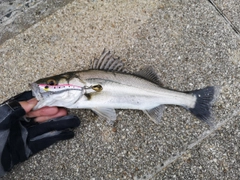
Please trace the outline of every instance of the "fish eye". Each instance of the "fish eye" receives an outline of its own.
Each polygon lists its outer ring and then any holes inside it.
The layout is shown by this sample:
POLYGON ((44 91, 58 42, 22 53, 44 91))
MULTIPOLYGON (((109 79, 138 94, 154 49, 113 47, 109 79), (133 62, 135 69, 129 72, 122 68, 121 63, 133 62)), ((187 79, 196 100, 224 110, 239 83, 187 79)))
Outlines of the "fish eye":
POLYGON ((53 79, 49 79, 47 82, 48 85, 57 85, 56 81, 53 79))

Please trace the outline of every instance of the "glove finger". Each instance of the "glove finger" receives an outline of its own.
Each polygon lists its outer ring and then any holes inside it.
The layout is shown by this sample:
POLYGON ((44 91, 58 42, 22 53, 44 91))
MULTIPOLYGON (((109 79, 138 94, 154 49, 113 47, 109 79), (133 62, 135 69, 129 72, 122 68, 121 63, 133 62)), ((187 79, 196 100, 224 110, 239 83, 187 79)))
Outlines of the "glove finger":
POLYGON ((65 116, 53 119, 49 121, 39 124, 36 125, 28 128, 28 138, 31 139, 37 136, 44 134, 48 132, 54 131, 58 131, 70 128, 74 128, 79 126, 80 124, 80 120, 77 116, 69 115, 67 116, 65 116))
POLYGON ((12 97, 4 102, 4 103, 10 101, 16 100, 17 101, 25 101, 30 99, 33 98, 32 91, 26 91, 24 92, 23 92, 17 95, 12 97))
POLYGON ((29 144, 30 145, 28 145, 32 153, 33 154, 37 153, 42 150, 61 140, 65 140, 70 139, 74 137, 74 132, 69 130, 64 130, 66 131, 59 131, 49 132, 36 137, 32 139, 30 139, 29 144))
POLYGON ((1 106, 0 121, 0 131, 2 130, 6 130, 8 129, 15 123, 23 116, 26 114, 25 110, 21 107, 20 103, 16 101, 11 101, 1 106))

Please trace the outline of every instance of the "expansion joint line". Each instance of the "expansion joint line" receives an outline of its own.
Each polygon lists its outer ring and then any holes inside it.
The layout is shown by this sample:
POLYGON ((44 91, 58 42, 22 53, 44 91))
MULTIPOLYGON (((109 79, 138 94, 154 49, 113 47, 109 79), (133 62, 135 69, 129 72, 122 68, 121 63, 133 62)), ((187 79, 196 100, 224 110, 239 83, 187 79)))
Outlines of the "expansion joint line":
POLYGON ((229 19, 217 5, 216 3, 213 2, 215 1, 209 0, 208 1, 218 12, 230 26, 239 37, 240 35, 240 31, 239 30, 229 19))

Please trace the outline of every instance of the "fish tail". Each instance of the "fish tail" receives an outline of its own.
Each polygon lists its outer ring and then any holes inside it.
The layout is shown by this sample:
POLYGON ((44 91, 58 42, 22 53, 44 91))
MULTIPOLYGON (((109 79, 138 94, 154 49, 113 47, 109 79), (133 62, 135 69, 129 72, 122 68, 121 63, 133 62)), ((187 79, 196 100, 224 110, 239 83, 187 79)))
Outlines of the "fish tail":
POLYGON ((189 111, 199 119, 206 123, 210 126, 212 127, 214 126, 213 121, 213 116, 211 110, 211 108, 217 98, 218 97, 220 88, 218 87, 212 86, 210 86, 199 90, 195 90, 190 92, 187 92, 193 94, 196 98, 196 102, 194 108, 189 108, 189 111))

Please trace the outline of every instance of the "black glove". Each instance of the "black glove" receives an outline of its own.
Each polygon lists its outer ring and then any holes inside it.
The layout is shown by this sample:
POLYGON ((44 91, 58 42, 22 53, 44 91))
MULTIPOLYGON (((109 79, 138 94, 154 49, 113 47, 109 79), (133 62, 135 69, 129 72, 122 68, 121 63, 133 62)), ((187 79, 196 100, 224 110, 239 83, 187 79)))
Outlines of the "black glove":
POLYGON ((26 160, 32 155, 48 147, 54 143, 59 141, 69 139, 74 137, 74 132, 68 128, 74 128, 80 125, 80 120, 75 116, 70 115, 58 118, 53 119, 43 123, 26 122, 23 117, 26 114, 24 110, 18 102, 19 101, 24 101, 28 100, 32 98, 31 91, 28 91, 14 97, 0 105, 0 164, 0 177, 2 177, 6 171, 10 171, 14 165, 18 163, 26 160))

